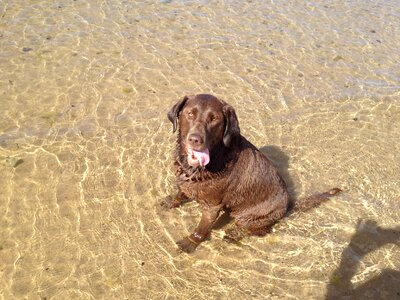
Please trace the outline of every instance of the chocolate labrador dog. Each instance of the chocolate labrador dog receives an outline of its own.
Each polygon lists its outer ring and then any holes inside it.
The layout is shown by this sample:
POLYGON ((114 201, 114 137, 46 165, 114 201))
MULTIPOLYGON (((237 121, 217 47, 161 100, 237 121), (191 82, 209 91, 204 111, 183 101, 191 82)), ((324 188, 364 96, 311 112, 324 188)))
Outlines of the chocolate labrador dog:
POLYGON ((193 200, 197 201, 202 209, 202 216, 199 224, 192 234, 177 242, 179 249, 190 254, 208 236, 214 223, 222 210, 228 211, 233 218, 237 226, 235 230, 231 230, 224 238, 228 240, 238 240, 244 232, 250 235, 262 236, 269 232, 271 226, 291 211, 300 210, 304 211, 319 204, 341 190, 335 188, 326 193, 315 195, 295 204, 291 208, 286 184, 276 169, 266 157, 253 145, 241 135, 238 121, 234 108, 227 103, 211 95, 200 94, 191 96, 186 96, 175 104, 168 113, 168 117, 173 125, 173 133, 178 129, 178 136, 175 151, 175 162, 178 194, 175 198, 169 197, 165 198, 161 204, 167 208, 177 207, 186 202, 193 200))

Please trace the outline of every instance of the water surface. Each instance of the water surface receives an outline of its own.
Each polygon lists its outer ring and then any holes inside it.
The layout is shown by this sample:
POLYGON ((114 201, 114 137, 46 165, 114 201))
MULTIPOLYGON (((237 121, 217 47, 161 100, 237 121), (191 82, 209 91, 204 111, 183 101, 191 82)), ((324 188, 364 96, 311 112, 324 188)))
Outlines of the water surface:
POLYGON ((397 299, 400 294, 400 238, 399 218, 400 145, 400 11, 397 1, 324 1, 301 3, 297 1, 18 1, 5 0, 0 3, 0 296, 5 299, 338 299, 350 296, 354 299, 397 299), (236 246, 221 240, 228 225, 220 224, 193 255, 179 254, 175 242, 193 230, 200 218, 199 207, 194 202, 174 211, 163 211, 159 206, 159 199, 175 191, 171 159, 175 138, 165 112, 185 94, 213 93, 236 107, 243 134, 273 160, 284 176, 293 195, 299 198, 339 185, 344 192, 316 210, 284 220, 265 238, 248 237, 236 246))

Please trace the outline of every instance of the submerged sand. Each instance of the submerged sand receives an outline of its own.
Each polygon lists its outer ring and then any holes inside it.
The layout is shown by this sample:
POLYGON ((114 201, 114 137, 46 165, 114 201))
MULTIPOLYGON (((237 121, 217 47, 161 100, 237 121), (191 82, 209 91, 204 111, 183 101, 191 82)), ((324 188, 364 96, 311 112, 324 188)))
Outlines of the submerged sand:
POLYGON ((300 1, 55 1, 9 1, 0 3, 0 299, 342 299, 398 299, 400 292, 400 229, 399 225, 400 139, 400 11, 397 1, 328 1, 304 4, 300 1), (214 94, 235 106, 244 135, 274 161, 284 175, 293 196, 300 198, 338 185, 344 192, 316 210, 284 220, 265 238, 248 237, 236 246, 222 241, 226 224, 218 223, 210 238, 191 255, 177 253, 176 241, 194 229, 201 214, 193 202, 175 211, 163 211, 159 206, 159 199, 175 191, 171 159, 175 138, 165 112, 183 95, 205 92, 214 94))

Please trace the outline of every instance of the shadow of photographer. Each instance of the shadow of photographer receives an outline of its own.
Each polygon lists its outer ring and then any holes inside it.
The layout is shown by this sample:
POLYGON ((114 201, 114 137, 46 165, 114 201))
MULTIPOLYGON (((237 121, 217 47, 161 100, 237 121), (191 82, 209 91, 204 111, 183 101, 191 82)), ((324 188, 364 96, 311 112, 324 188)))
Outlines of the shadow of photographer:
MULTIPOLYGON (((387 300, 396 299, 400 299, 400 271, 393 269, 382 269, 378 275, 361 284, 353 285, 351 280, 356 274, 363 258, 368 254, 388 244, 393 244, 393 247, 400 247, 400 226, 393 228, 383 228, 378 226, 376 222, 371 220, 363 221, 360 220, 356 226, 356 232, 352 237, 348 246, 344 249, 339 267, 333 272, 330 278, 327 289, 327 294, 325 300, 350 299, 383 299, 387 300)), ((289 173, 289 157, 277 146, 270 145, 259 149, 272 163, 278 170, 280 174, 286 183, 289 193, 291 199, 298 199, 297 195, 295 191, 294 181, 289 173)), ((219 227, 230 222, 230 217, 226 214, 217 222, 219 227)))
POLYGON ((362 263, 362 259, 368 254, 387 244, 392 244, 396 247, 400 247, 400 226, 393 228, 383 228, 378 226, 376 222, 371 220, 363 221, 359 220, 356 226, 356 232, 352 237, 349 244, 342 253, 341 261, 339 266, 331 275, 327 291, 326 300, 341 299, 400 299, 400 270, 386 269, 381 270, 380 274, 361 284, 354 286, 350 280, 357 274, 358 266, 362 263))

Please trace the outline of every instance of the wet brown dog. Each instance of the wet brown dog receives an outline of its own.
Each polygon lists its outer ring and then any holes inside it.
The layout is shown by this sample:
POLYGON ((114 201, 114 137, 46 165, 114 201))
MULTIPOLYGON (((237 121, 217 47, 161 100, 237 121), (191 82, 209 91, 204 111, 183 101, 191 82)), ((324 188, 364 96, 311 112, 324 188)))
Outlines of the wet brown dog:
POLYGON ((178 130, 178 138, 175 151, 175 160, 176 174, 179 192, 175 198, 168 197, 162 202, 162 206, 169 208, 178 207, 183 203, 192 200, 196 200, 202 208, 202 216, 199 225, 191 235, 177 242, 180 249, 185 252, 192 252, 208 236, 214 223, 222 210, 229 211, 239 231, 232 230, 225 238, 231 240, 237 238, 240 231, 252 235, 263 236, 268 232, 271 226, 286 215, 289 210, 305 210, 318 205, 332 195, 341 190, 335 188, 326 193, 315 195, 304 200, 290 208, 286 184, 270 161, 253 145, 241 135, 237 117, 233 107, 212 95, 200 94, 183 98, 175 104, 169 112, 168 117, 173 124, 173 131, 178 130))

